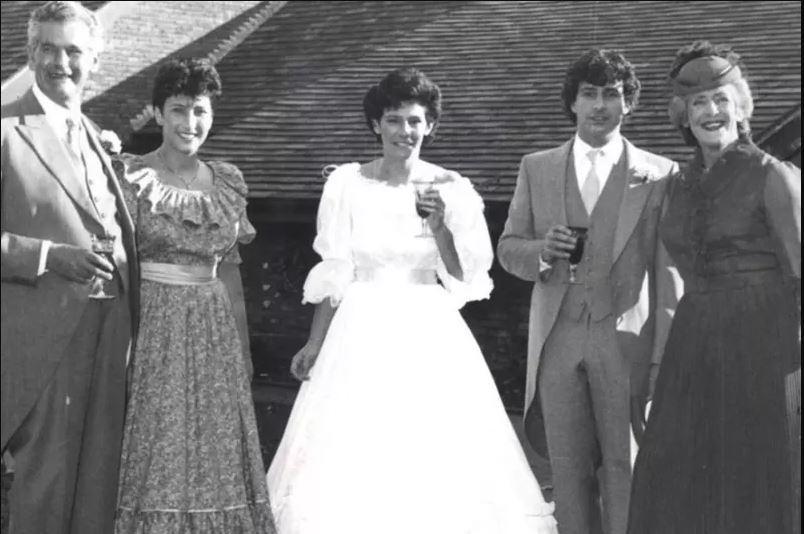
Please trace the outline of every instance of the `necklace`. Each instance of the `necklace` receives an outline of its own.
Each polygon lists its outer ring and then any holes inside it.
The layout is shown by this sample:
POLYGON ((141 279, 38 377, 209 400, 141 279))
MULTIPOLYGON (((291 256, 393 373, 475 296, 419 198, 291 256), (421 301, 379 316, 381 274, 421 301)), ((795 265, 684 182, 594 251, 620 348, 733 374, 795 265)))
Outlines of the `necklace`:
POLYGON ((200 166, 198 159, 195 160, 195 168, 191 178, 187 178, 182 174, 176 171, 168 164, 161 151, 162 150, 157 150, 157 156, 164 168, 171 174, 178 178, 184 185, 185 189, 191 189, 192 184, 196 182, 198 178, 200 166))

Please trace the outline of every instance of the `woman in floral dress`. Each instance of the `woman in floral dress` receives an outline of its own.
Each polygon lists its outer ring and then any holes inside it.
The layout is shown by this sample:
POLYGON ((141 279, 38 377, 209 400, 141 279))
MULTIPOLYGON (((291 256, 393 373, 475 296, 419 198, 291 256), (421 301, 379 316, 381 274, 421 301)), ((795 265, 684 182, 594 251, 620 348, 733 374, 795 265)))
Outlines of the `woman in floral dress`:
POLYGON ((246 185, 237 167, 219 161, 202 162, 197 154, 212 125, 212 99, 221 93, 220 79, 213 67, 199 60, 178 60, 161 67, 155 82, 153 102, 157 122, 162 126, 163 144, 154 152, 141 156, 123 155, 118 166, 137 229, 138 251, 142 274, 140 327, 132 361, 128 408, 126 418, 116 525, 116 533, 189 533, 262 534, 274 532, 250 389, 250 368, 237 244, 250 242, 256 233, 246 217, 246 185))

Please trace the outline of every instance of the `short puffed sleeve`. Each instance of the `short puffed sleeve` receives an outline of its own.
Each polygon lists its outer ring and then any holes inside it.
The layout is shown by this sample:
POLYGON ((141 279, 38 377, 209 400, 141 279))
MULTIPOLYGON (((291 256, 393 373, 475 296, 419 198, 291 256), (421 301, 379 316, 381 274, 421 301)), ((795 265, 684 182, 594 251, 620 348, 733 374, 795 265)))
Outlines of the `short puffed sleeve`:
POLYGON ((482 199, 473 186, 470 180, 454 173, 449 173, 450 180, 439 188, 445 207, 445 224, 452 234, 455 246, 463 273, 463 281, 459 280, 450 275, 440 257, 437 266, 438 276, 458 307, 469 301, 489 298, 493 285, 488 273, 493 261, 493 251, 484 214, 484 205, 482 199))
POLYGON ((247 215, 247 202, 248 188, 241 172, 236 166, 222 162, 210 162, 214 170, 225 185, 227 189, 220 197, 222 211, 226 211, 231 219, 236 219, 236 239, 232 246, 223 257, 223 261, 240 264, 242 260, 239 253, 239 245, 251 243, 257 234, 247 215))
POLYGON ((121 189, 126 207, 136 227, 138 218, 138 196, 142 186, 139 183, 148 171, 141 156, 126 153, 122 153, 111 157, 112 166, 121 189))
POLYGON ((347 288, 354 279, 355 268, 352 253, 352 227, 350 201, 350 189, 357 177, 358 164, 354 163, 340 166, 330 173, 325 184, 319 206, 317 221, 317 234, 312 247, 321 256, 321 261, 310 271, 304 285, 303 295, 303 303, 319 303, 328 297, 333 306, 338 306, 347 288))

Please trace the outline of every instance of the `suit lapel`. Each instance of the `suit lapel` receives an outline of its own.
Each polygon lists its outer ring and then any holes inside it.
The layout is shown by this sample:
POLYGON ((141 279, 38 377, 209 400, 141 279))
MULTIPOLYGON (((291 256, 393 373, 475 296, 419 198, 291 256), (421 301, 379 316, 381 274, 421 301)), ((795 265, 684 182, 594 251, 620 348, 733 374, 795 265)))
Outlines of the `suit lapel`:
POLYGON ((40 112, 39 114, 24 116, 24 123, 17 126, 21 136, 27 141, 38 156, 40 160, 77 206, 83 210, 90 217, 102 225, 87 195, 86 189, 74 165, 67 154, 67 150, 47 121, 44 114, 40 112))
POLYGON ((612 261, 612 265, 614 265, 625 247, 638 222, 653 184, 649 180, 639 184, 632 184, 630 179, 631 170, 638 167, 642 164, 642 160, 635 148, 630 142, 624 140, 625 145, 624 150, 626 169, 625 189, 616 227, 612 261))
POLYGON ((566 202, 566 183, 572 163, 570 160, 571 156, 572 139, 560 147, 548 161, 544 173, 553 179, 546 181, 550 189, 545 192, 544 199, 550 203, 549 208, 551 215, 551 220, 556 222, 556 224, 567 225, 566 202))

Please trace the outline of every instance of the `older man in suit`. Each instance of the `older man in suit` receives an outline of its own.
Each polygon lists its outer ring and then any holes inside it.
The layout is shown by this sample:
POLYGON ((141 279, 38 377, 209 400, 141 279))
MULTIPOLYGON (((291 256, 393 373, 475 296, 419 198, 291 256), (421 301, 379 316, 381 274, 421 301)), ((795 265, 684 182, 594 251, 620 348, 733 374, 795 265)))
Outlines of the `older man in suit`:
POLYGON ((77 2, 50 2, 33 11, 28 28, 29 65, 35 75, 35 86, 17 101, 2 110, 2 449, 14 455, 16 476, 9 495, 10 533, 103 533, 112 531, 124 415, 126 360, 137 316, 137 279, 133 227, 107 154, 101 147, 95 126, 81 113, 81 93, 90 75, 97 67, 102 35, 97 17, 77 2))
POLYGON ((672 161, 638 149, 620 135, 620 126, 637 102, 640 85, 633 68, 621 54, 604 50, 593 50, 582 55, 568 70, 562 94, 567 113, 577 126, 576 135, 562 146, 524 156, 505 228, 498 245, 499 262, 509 272, 522 279, 535 282, 531 302, 526 390, 526 435, 537 450, 550 452, 557 520, 562 534, 625 533, 627 520, 632 460, 631 405, 645 406, 651 363, 655 375, 677 291, 657 234, 666 177, 677 168, 672 161), (585 248, 576 272, 570 276, 568 258, 578 239, 569 227, 586 227, 585 248))

